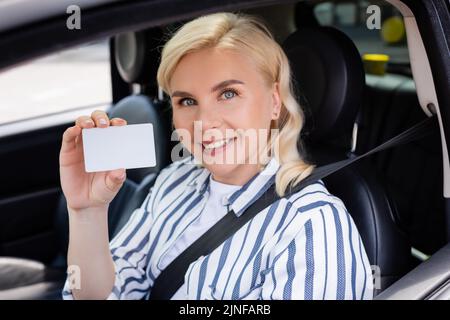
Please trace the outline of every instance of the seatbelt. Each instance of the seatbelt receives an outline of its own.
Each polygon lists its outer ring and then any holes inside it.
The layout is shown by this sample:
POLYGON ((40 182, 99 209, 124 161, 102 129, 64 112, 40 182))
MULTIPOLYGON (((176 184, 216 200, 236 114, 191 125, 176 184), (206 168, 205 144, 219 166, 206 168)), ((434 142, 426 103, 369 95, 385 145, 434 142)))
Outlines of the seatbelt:
MULTIPOLYGON (((169 300, 183 284, 185 274, 190 264, 202 256, 208 255, 223 243, 242 227, 257 214, 280 198, 275 191, 275 184, 272 184, 267 191, 244 211, 238 218, 232 209, 220 220, 197 240, 186 249, 166 267, 156 279, 152 287, 149 300, 169 300)), ((435 122, 435 116, 426 119, 364 154, 340 161, 315 168, 310 175, 292 188, 289 191, 284 197, 288 197, 309 185, 337 171, 377 152, 415 140, 422 138, 429 134, 435 122)))

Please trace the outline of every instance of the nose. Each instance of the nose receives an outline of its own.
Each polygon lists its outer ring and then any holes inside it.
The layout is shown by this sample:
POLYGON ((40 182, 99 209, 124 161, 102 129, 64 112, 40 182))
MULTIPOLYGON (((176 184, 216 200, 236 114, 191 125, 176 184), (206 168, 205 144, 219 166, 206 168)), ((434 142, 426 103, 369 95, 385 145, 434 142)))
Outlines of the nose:
POLYGON ((206 132, 208 130, 218 128, 222 125, 222 120, 220 115, 216 110, 215 112, 214 107, 210 106, 206 106, 198 108, 198 113, 196 119, 196 121, 201 121, 201 126, 197 125, 196 128, 201 128, 202 132, 206 132))

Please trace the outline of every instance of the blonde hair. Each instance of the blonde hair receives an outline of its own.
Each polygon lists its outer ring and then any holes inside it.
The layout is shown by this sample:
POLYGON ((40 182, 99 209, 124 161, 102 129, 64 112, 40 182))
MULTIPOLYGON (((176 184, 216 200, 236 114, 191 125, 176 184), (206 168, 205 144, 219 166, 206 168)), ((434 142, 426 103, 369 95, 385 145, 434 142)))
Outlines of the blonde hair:
POLYGON ((282 104, 279 120, 273 121, 271 127, 279 129, 279 133, 275 138, 269 137, 269 147, 280 166, 276 176, 276 191, 279 196, 285 195, 289 188, 294 186, 309 175, 313 171, 314 165, 308 164, 301 156, 298 150, 297 143, 304 121, 304 117, 301 107, 294 97, 290 66, 287 57, 282 49, 274 39, 267 27, 257 18, 249 15, 229 13, 216 13, 200 17, 185 24, 177 31, 165 45, 162 51, 161 60, 157 75, 158 84, 165 92, 169 93, 169 82, 178 63, 184 56, 195 51, 208 48, 219 48, 236 50, 247 53, 255 62, 264 78, 268 84, 279 83, 280 97, 282 104))

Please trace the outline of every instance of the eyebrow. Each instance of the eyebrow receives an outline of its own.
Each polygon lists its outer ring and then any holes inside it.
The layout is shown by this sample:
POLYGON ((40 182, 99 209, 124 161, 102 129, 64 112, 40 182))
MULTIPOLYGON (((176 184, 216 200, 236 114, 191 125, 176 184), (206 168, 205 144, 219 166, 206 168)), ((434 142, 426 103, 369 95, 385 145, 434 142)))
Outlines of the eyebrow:
MULTIPOLYGON (((221 89, 233 84, 243 84, 245 83, 241 81, 236 79, 231 79, 223 81, 212 87, 211 91, 212 93, 220 90, 221 89)), ((194 95, 184 91, 176 91, 172 93, 171 97, 184 97, 188 96, 189 97, 194 95)))

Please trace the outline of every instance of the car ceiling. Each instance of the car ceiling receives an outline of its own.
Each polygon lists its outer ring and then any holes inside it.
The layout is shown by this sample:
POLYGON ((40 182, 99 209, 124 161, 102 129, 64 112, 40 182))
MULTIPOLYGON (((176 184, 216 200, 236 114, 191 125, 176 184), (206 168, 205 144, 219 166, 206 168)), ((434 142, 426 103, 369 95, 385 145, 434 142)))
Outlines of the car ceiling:
POLYGON ((25 24, 31 23, 57 16, 65 13, 68 6, 72 5, 76 5, 83 9, 90 8, 113 2, 125 1, 123 0, 43 0, 39 0, 38 5, 35 0, 2 0, 0 3, 0 32, 25 24))

